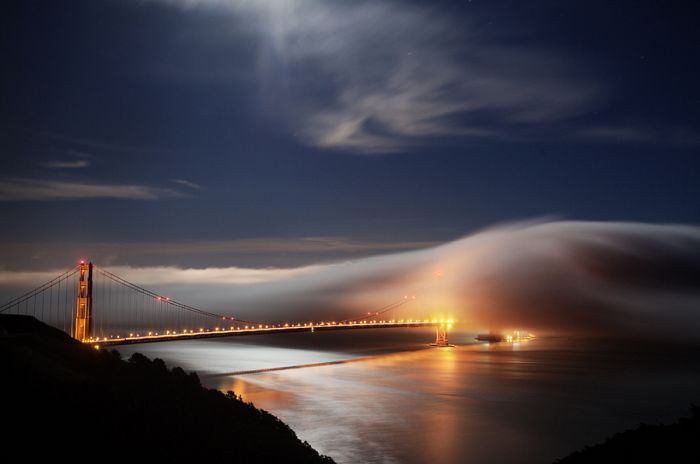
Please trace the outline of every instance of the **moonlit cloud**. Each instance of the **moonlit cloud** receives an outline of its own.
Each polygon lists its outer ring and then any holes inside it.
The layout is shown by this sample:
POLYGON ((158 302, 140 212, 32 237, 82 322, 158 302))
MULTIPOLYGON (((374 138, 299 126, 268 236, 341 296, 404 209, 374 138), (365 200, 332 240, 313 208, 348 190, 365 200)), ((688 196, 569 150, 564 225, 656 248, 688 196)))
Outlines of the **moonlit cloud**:
POLYGON ((412 4, 384 0, 349 2, 325 2, 314 0, 249 1, 245 0, 151 0, 188 10, 205 9, 228 13, 232 24, 240 24, 257 38, 258 50, 256 67, 263 100, 269 102, 273 114, 285 117, 287 125, 306 143, 325 148, 367 153, 394 152, 421 145, 436 137, 513 137, 539 125, 566 121, 589 111, 605 91, 579 65, 552 51, 527 48, 515 43, 509 46, 503 38, 478 26, 476 20, 455 22, 444 13, 412 4))
POLYGON ((700 138, 693 135, 695 131, 688 127, 679 126, 675 127, 657 128, 649 127, 619 126, 612 125, 608 126, 592 126, 578 129, 578 134, 582 140, 597 140, 611 142, 624 142, 653 143, 664 142, 675 145, 684 145, 689 146, 700 145, 700 138))
POLYGON ((193 182, 182 179, 170 179, 171 182, 178 184, 191 189, 200 190, 202 189, 202 186, 193 182))
POLYGON ((165 189, 133 184, 104 184, 76 182, 72 181, 20 178, 0 178, 0 201, 34 201, 57 200, 70 200, 96 198, 108 198, 138 200, 154 200, 164 198, 183 196, 172 189, 165 189))
POLYGON ((81 159, 79 160, 51 161, 40 163, 43 167, 51 169, 76 169, 88 167, 91 164, 89 160, 81 159))

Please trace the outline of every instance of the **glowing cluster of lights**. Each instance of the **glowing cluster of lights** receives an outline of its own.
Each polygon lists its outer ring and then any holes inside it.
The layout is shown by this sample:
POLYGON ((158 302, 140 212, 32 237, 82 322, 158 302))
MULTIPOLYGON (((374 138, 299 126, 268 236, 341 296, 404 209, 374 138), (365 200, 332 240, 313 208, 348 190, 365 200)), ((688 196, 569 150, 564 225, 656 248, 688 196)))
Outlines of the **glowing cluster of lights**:
POLYGON ((517 343, 527 341, 535 337, 535 335, 529 332, 525 331, 515 330, 510 334, 506 335, 505 340, 507 342, 513 343, 517 343))

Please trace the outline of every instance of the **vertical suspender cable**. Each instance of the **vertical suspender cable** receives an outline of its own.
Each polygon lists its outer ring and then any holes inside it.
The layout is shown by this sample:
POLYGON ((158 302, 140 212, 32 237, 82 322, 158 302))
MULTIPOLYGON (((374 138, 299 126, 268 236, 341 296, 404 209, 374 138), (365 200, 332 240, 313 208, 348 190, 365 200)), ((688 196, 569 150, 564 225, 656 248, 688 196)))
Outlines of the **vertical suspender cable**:
POLYGON ((66 278, 65 283, 64 301, 63 316, 63 332, 67 332, 66 328, 66 324, 68 303, 68 286, 69 280, 67 279, 66 278))
POLYGON ((53 307, 52 302, 53 304, 53 287, 52 285, 49 289, 49 312, 48 310, 49 315, 48 317, 50 322, 49 323, 48 321, 49 325, 53 325, 52 313, 53 307))

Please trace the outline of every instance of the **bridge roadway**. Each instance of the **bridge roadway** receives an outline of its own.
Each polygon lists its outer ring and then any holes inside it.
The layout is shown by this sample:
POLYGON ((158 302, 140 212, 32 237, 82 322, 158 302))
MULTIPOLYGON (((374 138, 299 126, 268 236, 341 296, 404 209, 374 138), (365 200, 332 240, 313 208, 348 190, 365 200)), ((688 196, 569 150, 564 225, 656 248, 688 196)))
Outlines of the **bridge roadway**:
POLYGON ((434 327, 439 326, 445 322, 432 320, 424 320, 422 321, 393 321, 340 323, 298 324, 272 325, 261 327, 240 328, 211 330, 211 329, 188 330, 175 333, 169 331, 164 334, 131 334, 127 337, 100 338, 85 340, 84 343, 100 348, 110 346, 171 341, 249 335, 253 335, 300 332, 342 330, 375 329, 398 328, 434 327))

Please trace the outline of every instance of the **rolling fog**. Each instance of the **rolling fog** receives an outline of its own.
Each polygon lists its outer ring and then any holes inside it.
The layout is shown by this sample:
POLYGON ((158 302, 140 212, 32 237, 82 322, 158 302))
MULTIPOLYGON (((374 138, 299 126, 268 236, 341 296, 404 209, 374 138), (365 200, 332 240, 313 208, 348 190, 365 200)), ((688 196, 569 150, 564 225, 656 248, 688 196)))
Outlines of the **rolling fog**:
MULTIPOLYGON (((656 225, 637 223, 540 221, 496 226, 436 247, 340 262, 322 263, 296 268, 251 269, 234 267, 195 269, 115 266, 108 269, 131 281, 194 306, 247 319, 284 322, 291 321, 343 319, 376 309, 406 297, 410 300, 394 317, 443 317, 457 319, 460 325, 474 330, 524 328, 540 333, 603 335, 665 339, 694 340, 700 332, 700 228, 686 225, 656 225)), ((9 294, 21 283, 46 281, 55 271, 0 274, 4 294, 9 294)))

